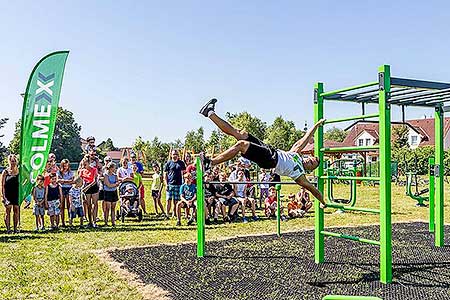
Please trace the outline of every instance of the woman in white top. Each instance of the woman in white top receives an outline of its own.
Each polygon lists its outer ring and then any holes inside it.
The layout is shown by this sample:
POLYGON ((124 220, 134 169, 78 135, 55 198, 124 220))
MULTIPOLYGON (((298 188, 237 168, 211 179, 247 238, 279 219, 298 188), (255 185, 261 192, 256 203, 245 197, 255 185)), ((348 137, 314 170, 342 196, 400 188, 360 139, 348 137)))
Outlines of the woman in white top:
POLYGON ((129 161, 127 157, 123 157, 121 161, 121 167, 118 168, 117 173, 117 174, 119 181, 123 182, 124 181, 132 181, 133 179, 133 172, 131 167, 129 166, 128 161, 129 161))
POLYGON ((242 215, 243 222, 247 224, 248 220, 245 215, 246 213, 246 205, 249 203, 252 211, 252 218, 255 222, 259 218, 256 216, 255 205, 255 200, 256 199, 247 197, 247 183, 245 183, 246 179, 244 173, 243 169, 239 169, 237 173, 237 178, 236 182, 244 182, 244 183, 238 183, 234 184, 234 190, 236 198, 240 203, 241 207, 242 215))

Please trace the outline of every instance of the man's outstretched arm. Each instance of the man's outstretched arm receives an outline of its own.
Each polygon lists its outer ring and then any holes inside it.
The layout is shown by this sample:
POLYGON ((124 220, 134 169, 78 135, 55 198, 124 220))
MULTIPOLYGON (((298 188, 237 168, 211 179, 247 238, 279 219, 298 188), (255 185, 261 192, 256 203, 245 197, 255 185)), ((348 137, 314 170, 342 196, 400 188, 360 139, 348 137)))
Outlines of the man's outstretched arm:
POLYGON ((290 151, 300 153, 300 152, 308 143, 312 138, 315 132, 325 121, 325 119, 321 119, 311 128, 305 133, 305 135, 292 146, 290 151))
POLYGON ((306 176, 303 175, 296 180, 296 184, 297 183, 313 194, 314 197, 317 198, 324 208, 326 206, 326 202, 324 201, 322 193, 311 183, 310 183, 306 177, 306 176))

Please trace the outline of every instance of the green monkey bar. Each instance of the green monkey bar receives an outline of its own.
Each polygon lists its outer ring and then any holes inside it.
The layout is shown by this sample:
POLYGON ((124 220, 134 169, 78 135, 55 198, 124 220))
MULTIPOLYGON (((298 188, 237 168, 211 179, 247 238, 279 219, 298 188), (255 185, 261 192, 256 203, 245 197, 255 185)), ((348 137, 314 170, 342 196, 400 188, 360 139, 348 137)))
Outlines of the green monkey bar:
MULTIPOLYGON (((327 92, 324 91, 324 85, 320 82, 315 84, 314 93, 314 117, 315 123, 324 118, 324 102, 327 100, 358 103, 363 106, 363 114, 355 117, 332 119, 324 124, 379 117, 379 145, 373 146, 329 148, 323 148, 323 126, 319 127, 314 136, 314 152, 321 162, 315 172, 317 179, 317 187, 323 194, 324 190, 324 180, 332 179, 351 180, 379 180, 379 209, 347 207, 343 205, 329 204, 328 207, 352 210, 379 213, 380 217, 380 240, 377 241, 326 231, 324 224, 324 212, 318 200, 315 201, 315 259, 316 263, 324 262, 324 237, 329 236, 348 239, 355 241, 364 242, 380 246, 380 281, 389 284, 392 280, 392 250, 391 197, 391 105, 426 107, 433 107, 435 111, 435 145, 434 180, 430 180, 430 221, 429 230, 435 232, 435 246, 444 246, 444 214, 443 203, 444 199, 443 180, 443 116, 444 110, 443 103, 450 101, 450 83, 446 83, 391 77, 390 65, 383 65, 378 70, 378 80, 373 82, 327 92), (378 150, 380 162, 379 177, 328 176, 324 172, 324 156, 325 152, 341 151, 356 152, 364 150, 378 150), (378 106, 378 114, 364 115, 364 108, 366 104, 374 104, 378 106), (345 93, 349 91, 356 91, 358 92, 345 93)), ((329 299, 353 299, 342 296, 336 296, 342 298, 326 298, 329 299)), ((445 111, 450 111, 450 107, 446 107, 445 111)))

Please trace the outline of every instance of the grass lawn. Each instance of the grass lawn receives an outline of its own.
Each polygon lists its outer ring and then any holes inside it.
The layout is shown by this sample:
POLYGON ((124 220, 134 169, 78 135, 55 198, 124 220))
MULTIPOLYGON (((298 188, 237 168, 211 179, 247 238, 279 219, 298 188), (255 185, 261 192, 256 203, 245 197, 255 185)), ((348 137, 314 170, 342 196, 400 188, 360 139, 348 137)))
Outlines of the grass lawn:
MULTIPOLYGON (((158 219, 153 215, 146 216, 141 224, 130 220, 114 228, 101 226, 96 229, 64 229, 57 232, 33 233, 34 218, 30 209, 22 209, 22 233, 15 235, 6 235, 3 221, 0 227, 0 299, 142 299, 143 297, 135 288, 130 286, 105 264, 101 262, 93 251, 114 247, 127 247, 166 243, 194 242, 196 238, 195 226, 176 227, 174 218, 169 221, 158 219)), ((276 232, 276 221, 263 218, 257 222, 226 224, 208 226, 206 234, 208 240, 251 234, 272 233, 276 232)), ((392 200, 393 222, 413 220, 427 220, 428 208, 416 208, 413 200, 406 197, 404 187, 392 185, 392 200)), ((334 214, 335 210, 326 209, 325 226, 351 226, 378 223, 378 215, 359 213, 334 214)), ((378 187, 358 186, 358 198, 356 206, 378 208, 378 187)), ((314 213, 309 213, 305 218, 289 220, 282 223, 281 231, 294 231, 314 227, 314 213)), ((153 206, 149 192, 150 182, 146 181, 146 200, 149 211, 153 213, 153 206)), ((336 195, 348 193, 348 186, 338 185, 335 191, 336 195)), ((282 194, 296 191, 296 186, 283 186, 282 194)), ((446 216, 450 214, 450 209, 446 205, 445 212, 446 216)), ((47 215, 45 224, 49 226, 49 219, 47 215)), ((263 211, 257 211, 261 216, 263 211)))

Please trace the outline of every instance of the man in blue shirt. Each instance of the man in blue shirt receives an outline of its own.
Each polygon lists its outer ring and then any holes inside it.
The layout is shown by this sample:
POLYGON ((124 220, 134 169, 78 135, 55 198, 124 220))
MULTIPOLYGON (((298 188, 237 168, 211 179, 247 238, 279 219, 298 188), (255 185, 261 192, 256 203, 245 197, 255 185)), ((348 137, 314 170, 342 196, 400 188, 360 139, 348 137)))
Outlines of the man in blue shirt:
POLYGON ((177 150, 173 150, 171 153, 171 158, 164 166, 164 181, 167 187, 166 194, 166 213, 167 219, 170 213, 173 201, 174 211, 172 216, 174 216, 176 205, 180 198, 180 187, 183 182, 183 178, 182 174, 186 167, 183 161, 179 160, 179 154, 177 150))

